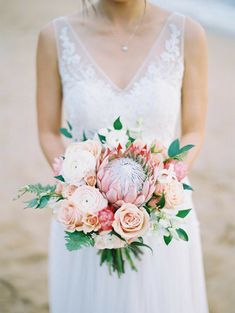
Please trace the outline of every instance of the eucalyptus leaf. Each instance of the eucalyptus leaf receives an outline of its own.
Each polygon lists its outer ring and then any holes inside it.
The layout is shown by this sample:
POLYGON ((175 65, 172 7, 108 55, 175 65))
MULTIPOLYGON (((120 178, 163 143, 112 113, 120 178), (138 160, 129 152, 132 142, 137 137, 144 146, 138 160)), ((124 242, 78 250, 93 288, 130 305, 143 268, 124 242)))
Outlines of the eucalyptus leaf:
POLYGON ((180 239, 185 240, 183 241, 188 241, 189 239, 187 233, 181 228, 177 229, 176 230, 178 235, 180 239))
POLYGON ((115 130, 120 130, 124 127, 123 126, 120 120, 120 116, 114 121, 113 126, 115 130))
POLYGON ((50 199, 50 197, 48 194, 47 196, 43 196, 40 200, 39 204, 38 204, 37 208, 40 208, 41 209, 46 207, 50 199))
POLYGON ((170 236, 164 236, 164 241, 166 245, 169 245, 173 238, 172 235, 168 235, 170 236))
POLYGON ((182 218, 184 218, 190 213, 191 209, 184 209, 186 210, 182 210, 178 211, 177 215, 175 216, 182 218))
POLYGON ((38 198, 33 198, 35 199, 32 199, 28 201, 24 202, 26 203, 26 208, 36 208, 38 206, 39 200, 38 198))
POLYGON ((98 136, 101 143, 104 144, 106 141, 106 137, 105 136, 98 133, 98 136))
POLYGON ((61 175, 53 177, 56 178, 56 179, 61 181, 64 182, 65 182, 65 180, 63 176, 61 175))
POLYGON ((180 153, 180 144, 179 139, 177 139, 173 141, 169 147, 168 152, 169 157, 171 157, 172 158, 180 153))
POLYGON ((67 124, 70 131, 72 131, 72 127, 71 123, 67 120, 67 124))
POLYGON ((183 186, 184 190, 189 190, 193 191, 193 189, 190 185, 183 183, 183 186))
POLYGON ((60 128, 60 133, 66 137, 71 139, 72 138, 72 134, 69 132, 67 128, 60 128))
POLYGON ((159 202, 155 205, 160 208, 164 208, 165 204, 165 198, 164 194, 162 194, 161 199, 160 198, 159 202))
POLYGON ((179 154, 180 154, 184 153, 188 151, 194 147, 196 146, 191 144, 190 144, 188 145, 187 145, 181 148, 179 152, 179 154))

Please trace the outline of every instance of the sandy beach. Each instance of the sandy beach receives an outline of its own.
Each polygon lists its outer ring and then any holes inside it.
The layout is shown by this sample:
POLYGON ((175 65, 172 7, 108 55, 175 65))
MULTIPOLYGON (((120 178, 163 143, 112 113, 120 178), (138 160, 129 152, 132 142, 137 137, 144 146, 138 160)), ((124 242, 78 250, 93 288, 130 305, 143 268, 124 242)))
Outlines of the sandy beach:
MULTIPOLYGON (((1 153, 1 185, 0 194, 1 200, 0 233, 1 250, 0 257, 0 313, 48 313, 47 280, 47 251, 50 221, 50 211, 35 212, 28 210, 23 210, 21 202, 12 201, 17 189, 24 184, 31 182, 48 182, 51 174, 38 145, 36 125, 35 94, 35 56, 38 30, 54 17, 71 13, 77 10, 78 6, 77 1, 51 0, 49 4, 45 1, 14 0, 2 3, 0 23, 0 78, 1 82, 0 93, 0 104, 1 108, 0 121, 1 153)), ((235 211, 233 206, 235 201, 235 191, 234 182, 235 172, 234 159, 235 147, 234 143, 235 97, 234 79, 235 67, 235 38, 225 34, 208 30, 209 60, 209 103, 206 140, 201 155, 191 175, 191 179, 195 190, 194 199, 200 222, 209 302, 211 313, 235 313, 235 211)))

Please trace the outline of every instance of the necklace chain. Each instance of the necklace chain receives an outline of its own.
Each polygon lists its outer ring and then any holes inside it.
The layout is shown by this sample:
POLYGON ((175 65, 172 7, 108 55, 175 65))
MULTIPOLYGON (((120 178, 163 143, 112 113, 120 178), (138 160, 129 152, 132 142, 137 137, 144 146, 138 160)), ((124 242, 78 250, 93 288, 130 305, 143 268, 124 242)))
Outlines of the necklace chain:
MULTIPOLYGON (((129 48, 129 44, 133 38, 134 38, 138 30, 142 24, 145 16, 146 10, 146 5, 145 5, 143 13, 140 18, 138 22, 136 24, 132 32, 131 31, 126 41, 125 42, 121 42, 117 33, 117 31, 116 33, 112 27, 111 30, 113 36, 118 42, 120 46, 122 52, 128 52, 129 48)), ((107 17, 106 20, 108 21, 107 17)))

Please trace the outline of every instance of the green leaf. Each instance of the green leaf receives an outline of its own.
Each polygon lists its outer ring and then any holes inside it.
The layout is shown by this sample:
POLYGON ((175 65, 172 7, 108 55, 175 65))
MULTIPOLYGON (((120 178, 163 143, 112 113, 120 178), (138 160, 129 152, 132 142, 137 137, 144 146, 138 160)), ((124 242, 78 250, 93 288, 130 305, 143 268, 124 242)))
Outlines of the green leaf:
POLYGON ((191 144, 190 144, 188 145, 187 145, 181 148, 179 152, 179 154, 180 154, 184 153, 188 151, 194 147, 196 146, 191 144))
POLYGON ((183 186, 184 190, 189 190, 193 191, 193 189, 190 185, 183 183, 183 186))
POLYGON ((106 137, 98 133, 98 138, 99 136, 100 141, 102 144, 106 142, 106 137))
POLYGON ((78 250, 84 247, 87 247, 94 246, 94 240, 91 236, 90 234, 86 234, 81 231, 76 231, 72 233, 68 232, 66 232, 65 241, 66 239, 66 246, 69 251, 78 250))
POLYGON ((164 208, 165 204, 165 197, 163 193, 162 196, 158 203, 155 205, 160 208, 164 208))
POLYGON ((136 242, 132 242, 130 245, 130 246, 134 246, 145 247, 151 250, 152 254, 153 253, 153 249, 149 246, 148 245, 141 242, 135 241, 136 242))
POLYGON ((33 198, 35 199, 32 199, 28 201, 24 202, 27 204, 26 208, 36 208, 38 206, 39 200, 38 198, 33 198))
POLYGON ((168 235, 170 236, 164 236, 164 241, 166 245, 169 245, 173 238, 172 235, 168 235))
POLYGON ((72 131, 72 126, 68 120, 67 119, 67 124, 70 131, 72 131))
POLYGON ((64 182, 65 182, 65 180, 63 176, 61 175, 53 177, 56 178, 56 179, 61 181, 64 182))
POLYGON ((60 128, 60 133, 66 137, 68 138, 72 138, 72 134, 65 128, 60 128))
POLYGON ((85 130, 83 130, 82 141, 86 141, 88 139, 86 135, 85 130))
POLYGON ((125 273, 124 264, 124 262, 122 254, 122 249, 118 248, 120 249, 114 249, 115 253, 115 258, 116 266, 118 273, 119 278, 121 274, 125 273))
POLYGON ((124 127, 123 126, 120 120, 120 117, 119 117, 114 121, 113 126, 115 130, 120 130, 124 127))
POLYGON ((178 235, 180 239, 185 240, 183 241, 188 241, 189 239, 187 234, 184 229, 178 228, 180 229, 176 229, 178 235))
POLYGON ((45 208, 48 203, 50 199, 50 198, 49 194, 48 196, 45 196, 41 197, 40 201, 37 207, 37 208, 41 208, 39 209, 44 208, 45 208))
POLYGON ((191 210, 192 209, 184 209, 186 210, 182 210, 178 211, 178 212, 176 216, 181 218, 185 218, 189 213, 191 210))
POLYGON ((130 265, 132 270, 136 271, 136 272, 138 271, 135 265, 134 261, 133 261, 129 251, 129 250, 128 246, 127 248, 123 248, 123 250, 125 254, 126 258, 130 265))
POLYGON ((180 144, 179 139, 175 139, 177 140, 173 141, 169 147, 168 152, 169 157, 171 157, 171 158, 179 154, 180 148, 180 144))

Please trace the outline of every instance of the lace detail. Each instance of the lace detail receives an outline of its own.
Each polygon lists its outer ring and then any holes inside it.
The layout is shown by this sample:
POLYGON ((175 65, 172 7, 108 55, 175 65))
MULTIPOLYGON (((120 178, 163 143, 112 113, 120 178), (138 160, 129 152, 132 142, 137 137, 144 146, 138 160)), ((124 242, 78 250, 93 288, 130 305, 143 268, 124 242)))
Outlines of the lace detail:
POLYGON ((96 67, 77 44, 69 26, 64 23, 61 28, 57 29, 58 39, 60 73, 62 80, 65 107, 67 118, 74 127, 74 133, 79 137, 83 128, 85 128, 91 131, 101 127, 109 126, 111 122, 119 116, 130 126, 135 127, 136 120, 141 117, 144 122, 144 133, 146 140, 152 141, 156 136, 167 144, 175 137, 175 131, 179 117, 181 96, 181 90, 183 71, 183 54, 180 48, 183 35, 183 28, 172 22, 166 26, 166 39, 163 41, 158 53, 153 54, 139 75, 127 89, 119 89, 110 81, 98 71, 96 67))

